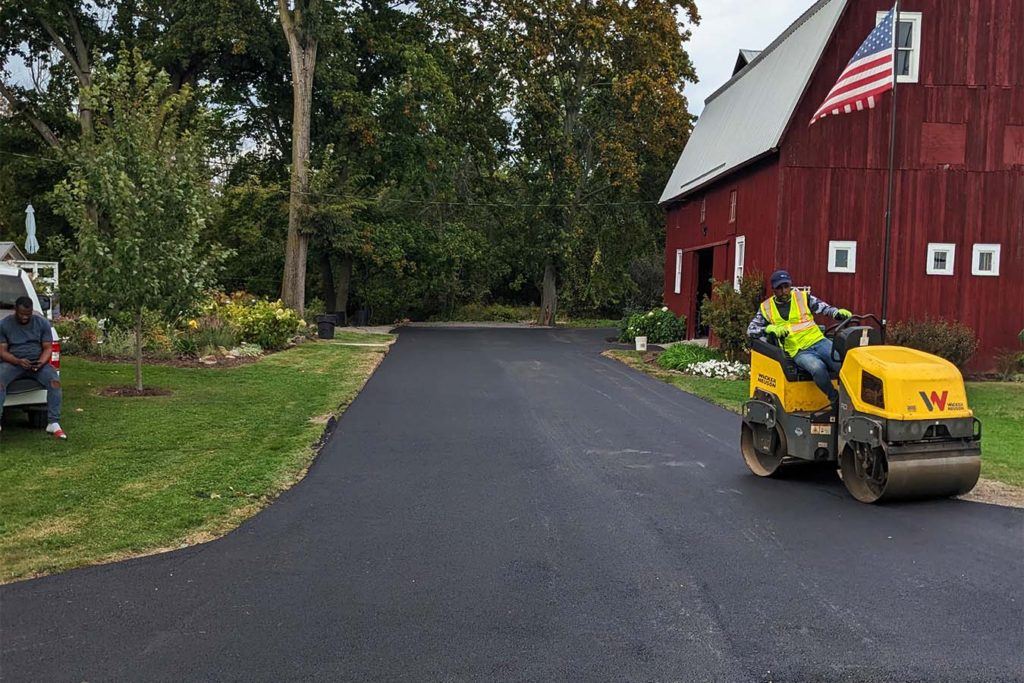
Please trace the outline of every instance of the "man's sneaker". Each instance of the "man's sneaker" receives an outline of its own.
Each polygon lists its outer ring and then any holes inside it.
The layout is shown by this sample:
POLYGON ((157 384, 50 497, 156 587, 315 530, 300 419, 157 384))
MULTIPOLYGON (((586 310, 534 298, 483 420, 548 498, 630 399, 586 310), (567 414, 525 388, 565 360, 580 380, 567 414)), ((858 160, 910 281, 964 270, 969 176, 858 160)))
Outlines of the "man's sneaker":
POLYGON ((46 428, 46 432, 54 435, 55 438, 60 439, 67 439, 67 436, 58 423, 49 423, 46 428))

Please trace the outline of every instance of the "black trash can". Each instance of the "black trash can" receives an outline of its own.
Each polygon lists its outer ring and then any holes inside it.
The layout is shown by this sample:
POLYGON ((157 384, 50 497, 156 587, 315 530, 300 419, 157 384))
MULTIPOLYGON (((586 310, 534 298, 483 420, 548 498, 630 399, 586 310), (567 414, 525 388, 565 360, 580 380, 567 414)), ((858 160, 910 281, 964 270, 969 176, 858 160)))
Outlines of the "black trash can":
POLYGON ((321 339, 333 339, 335 335, 335 331, 336 317, 333 315, 321 315, 316 317, 318 336, 321 339))

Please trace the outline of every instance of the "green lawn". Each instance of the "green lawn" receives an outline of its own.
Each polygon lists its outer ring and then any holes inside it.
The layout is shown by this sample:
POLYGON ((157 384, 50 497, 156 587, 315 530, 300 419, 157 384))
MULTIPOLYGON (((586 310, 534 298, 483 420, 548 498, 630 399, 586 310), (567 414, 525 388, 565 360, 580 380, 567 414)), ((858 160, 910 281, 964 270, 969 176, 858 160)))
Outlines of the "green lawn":
POLYGON ((558 327, 573 328, 618 328, 620 320, 593 318, 580 318, 576 319, 566 318, 558 318, 556 321, 558 327))
POLYGON ((975 415, 982 423, 982 476, 1017 486, 1024 486, 1024 383, 987 382, 967 382, 968 402, 975 415))
MULTIPOLYGON (((1024 383, 967 382, 968 403, 983 426, 982 453, 982 476, 1016 486, 1024 486, 1024 383)), ((747 398, 748 384, 747 380, 721 380, 688 376, 664 370, 655 364, 643 363, 641 352, 617 350, 606 352, 609 356, 711 402, 737 412, 747 398)))
POLYGON ((747 381, 727 380, 689 376, 663 369, 655 363, 645 363, 642 359, 644 355, 641 351, 613 350, 605 353, 610 357, 614 358, 636 369, 644 372, 717 405, 739 413, 741 406, 747 399, 747 381))
MULTIPOLYGON (((173 390, 172 396, 147 398, 106 398, 95 395, 103 386, 132 384, 133 368, 130 364, 100 363, 65 357, 62 372, 65 396, 63 425, 69 434, 67 442, 58 442, 41 431, 29 430, 20 413, 12 411, 0 438, 0 582, 206 540, 235 527, 304 475, 327 417, 350 403, 382 357, 385 347, 362 347, 325 343, 309 343, 236 368, 179 368, 148 365, 143 372, 146 385, 173 390)), ((390 334, 371 340, 360 334, 358 341, 388 341, 390 334)))
POLYGON ((395 335, 387 334, 370 333, 350 331, 343 328, 336 328, 334 342, 341 343, 346 343, 377 344, 387 345, 391 343, 396 339, 395 335))

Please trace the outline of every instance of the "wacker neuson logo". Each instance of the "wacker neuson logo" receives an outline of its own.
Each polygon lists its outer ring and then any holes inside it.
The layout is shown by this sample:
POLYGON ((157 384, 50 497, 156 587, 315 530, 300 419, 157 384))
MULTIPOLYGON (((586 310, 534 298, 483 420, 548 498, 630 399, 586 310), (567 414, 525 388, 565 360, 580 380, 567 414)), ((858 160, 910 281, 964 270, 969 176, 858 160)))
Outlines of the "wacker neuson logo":
POLYGON ((932 391, 929 397, 924 391, 920 391, 919 393, 925 405, 930 412, 938 408, 939 411, 944 411, 945 409, 948 397, 948 391, 943 391, 940 395, 937 391, 932 391))

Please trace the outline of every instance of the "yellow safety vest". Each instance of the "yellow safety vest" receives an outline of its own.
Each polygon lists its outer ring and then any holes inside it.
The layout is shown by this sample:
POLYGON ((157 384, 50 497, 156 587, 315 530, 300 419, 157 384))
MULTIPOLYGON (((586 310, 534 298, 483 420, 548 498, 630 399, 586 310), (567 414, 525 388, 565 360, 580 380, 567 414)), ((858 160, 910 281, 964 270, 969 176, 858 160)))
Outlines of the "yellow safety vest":
POLYGON ((809 306, 808 294, 801 290, 793 289, 791 296, 791 302, 788 319, 782 318, 773 296, 765 301, 760 306, 761 313, 770 324, 785 324, 789 330, 789 335, 784 338, 783 343, 784 351, 793 358, 799 351, 809 348, 825 337, 815 322, 809 306))

